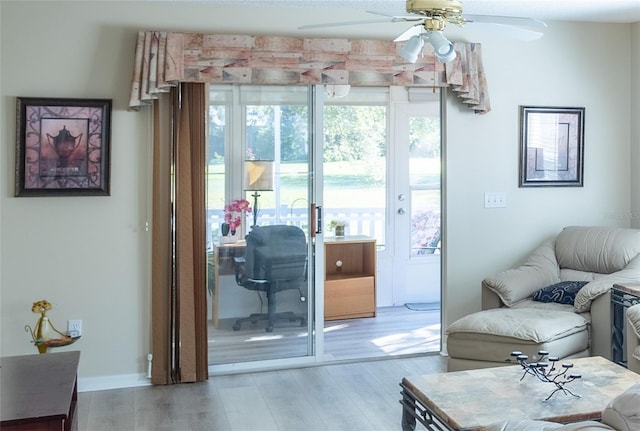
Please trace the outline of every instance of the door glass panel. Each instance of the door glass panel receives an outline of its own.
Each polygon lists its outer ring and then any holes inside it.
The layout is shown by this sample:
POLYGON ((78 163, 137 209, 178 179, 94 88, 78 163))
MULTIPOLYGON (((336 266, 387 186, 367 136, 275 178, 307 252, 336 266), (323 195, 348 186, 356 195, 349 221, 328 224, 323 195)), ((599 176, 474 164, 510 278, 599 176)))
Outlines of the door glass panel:
POLYGON ((309 113, 307 87, 285 86, 212 86, 210 88, 207 212, 209 243, 208 263, 209 327, 209 364, 217 365, 308 356, 313 354, 313 339, 309 337, 314 305, 311 284, 313 278, 308 227, 310 194, 309 113))
POLYGON ((388 89, 352 88, 346 97, 334 99, 326 98, 323 116, 324 131, 323 150, 323 193, 325 228, 328 236, 335 236, 334 222, 344 222, 344 235, 363 235, 374 238, 379 249, 385 247, 386 169, 387 115, 388 89))
POLYGON ((441 186, 440 133, 440 122, 439 115, 429 116, 409 117, 409 185, 411 192, 411 256, 417 256, 440 253, 441 186))

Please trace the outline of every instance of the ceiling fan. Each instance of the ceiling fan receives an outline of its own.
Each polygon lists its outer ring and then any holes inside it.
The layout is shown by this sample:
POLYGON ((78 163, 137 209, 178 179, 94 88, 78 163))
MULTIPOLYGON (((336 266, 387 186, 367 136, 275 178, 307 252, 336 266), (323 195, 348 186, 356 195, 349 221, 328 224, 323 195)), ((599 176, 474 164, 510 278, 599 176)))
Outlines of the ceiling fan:
POLYGON ((409 62, 414 63, 423 49, 425 39, 430 42, 439 61, 445 63, 454 60, 456 55, 453 45, 443 34, 447 24, 462 26, 468 23, 481 23, 494 24, 509 30, 514 36, 528 40, 535 40, 543 35, 541 31, 547 25, 542 21, 532 18, 483 15, 473 15, 463 14, 462 0, 406 0, 406 15, 397 16, 368 11, 370 13, 386 16, 383 18, 369 20, 310 25, 298 27, 302 29, 387 22, 415 22, 413 26, 394 39, 394 42, 407 41, 398 53, 409 62))

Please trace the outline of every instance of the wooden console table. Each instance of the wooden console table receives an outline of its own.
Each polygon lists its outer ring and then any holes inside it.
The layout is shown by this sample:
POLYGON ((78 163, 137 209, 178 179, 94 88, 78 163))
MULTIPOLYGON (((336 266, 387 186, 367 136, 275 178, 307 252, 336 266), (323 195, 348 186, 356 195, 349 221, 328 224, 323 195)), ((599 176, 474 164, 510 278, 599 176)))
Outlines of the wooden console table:
POLYGON ((75 420, 77 405, 77 370, 79 362, 80 351, 5 357, 0 358, 0 394, 1 398, 0 419, 0 429, 7 431, 27 430, 32 431, 65 431, 78 430, 75 420))

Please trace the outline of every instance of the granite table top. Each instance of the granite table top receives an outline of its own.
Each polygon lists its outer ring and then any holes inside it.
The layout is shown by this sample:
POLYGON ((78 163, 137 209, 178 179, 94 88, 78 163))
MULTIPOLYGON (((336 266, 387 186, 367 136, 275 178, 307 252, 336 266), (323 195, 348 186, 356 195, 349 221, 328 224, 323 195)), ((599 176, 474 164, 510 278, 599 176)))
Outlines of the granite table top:
POLYGON ((633 372, 602 357, 591 357, 571 360, 561 360, 558 365, 569 362, 573 364, 572 373, 579 374, 583 377, 566 385, 578 398, 558 392, 549 400, 544 401, 555 388, 554 384, 543 382, 530 374, 520 380, 525 370, 519 365, 480 369, 430 375, 408 376, 401 381, 416 397, 422 404, 430 410, 442 421, 457 430, 482 431, 490 424, 510 419, 535 419, 563 423, 600 419, 601 412, 612 399, 636 383, 640 383, 640 375, 633 372))

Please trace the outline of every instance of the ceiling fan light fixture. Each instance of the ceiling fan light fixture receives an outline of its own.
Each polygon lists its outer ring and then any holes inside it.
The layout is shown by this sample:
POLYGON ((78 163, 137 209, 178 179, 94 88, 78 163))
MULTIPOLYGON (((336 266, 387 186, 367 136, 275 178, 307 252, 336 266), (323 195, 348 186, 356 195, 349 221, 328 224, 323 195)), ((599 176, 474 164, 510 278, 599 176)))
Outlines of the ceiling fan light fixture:
POLYGON ((433 31, 427 33, 429 41, 433 47, 436 56, 440 62, 445 63, 449 62, 456 58, 456 54, 455 52, 453 43, 448 40, 441 32, 437 31, 433 31))
POLYGON ((406 60, 411 63, 415 63, 418 57, 421 52, 424 45, 424 41, 421 35, 415 35, 410 38, 402 48, 398 52, 400 56, 406 60))

